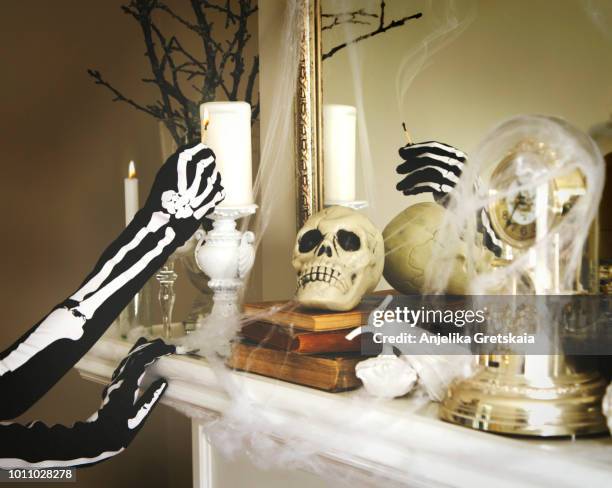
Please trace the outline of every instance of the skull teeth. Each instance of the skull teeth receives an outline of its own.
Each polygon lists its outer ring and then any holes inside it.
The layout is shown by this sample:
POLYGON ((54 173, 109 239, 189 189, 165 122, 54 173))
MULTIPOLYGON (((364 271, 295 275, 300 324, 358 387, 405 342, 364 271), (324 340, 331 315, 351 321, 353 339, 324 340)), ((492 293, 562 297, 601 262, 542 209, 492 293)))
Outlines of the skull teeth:
POLYGON ((299 286, 303 287, 309 283, 314 282, 323 282, 332 284, 340 284, 340 272, 330 267, 322 266, 314 266, 308 269, 299 276, 299 286))

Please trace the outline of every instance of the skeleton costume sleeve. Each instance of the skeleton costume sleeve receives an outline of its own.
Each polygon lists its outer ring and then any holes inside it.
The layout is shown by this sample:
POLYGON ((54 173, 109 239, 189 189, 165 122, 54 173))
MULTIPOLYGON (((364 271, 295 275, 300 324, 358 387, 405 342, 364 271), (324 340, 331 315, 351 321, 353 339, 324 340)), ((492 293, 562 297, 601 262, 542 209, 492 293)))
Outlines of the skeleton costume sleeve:
MULTIPOLYGON (((435 201, 444 205, 446 197, 456 185, 462 172, 467 159, 465 153, 449 145, 435 141, 430 141, 407 145, 399 149, 399 154, 403 161, 397 168, 397 173, 405 176, 395 187, 405 195, 416 195, 422 193, 431 193, 435 201)), ((491 226, 487 210, 483 208, 477 217, 478 230, 483 234, 483 244, 497 256, 501 255, 501 242, 491 226)))
MULTIPOLYGON (((185 242, 197 229, 201 221, 223 199, 224 195, 213 152, 202 144, 182 146, 160 169, 144 206, 120 235, 104 252, 93 270, 78 289, 0 355, 0 420, 12 419, 24 412, 55 384, 93 345, 153 273, 161 266, 174 250, 185 242)), ((3 437, 25 429, 36 439, 43 438, 51 430, 36 422, 28 427, 4 424, 0 432, 0 443, 6 456, 8 447, 3 437)), ((149 390, 143 397, 160 395, 165 387, 160 383, 156 390, 149 390)), ((93 440, 85 435, 82 441, 89 445, 93 440)), ((108 395, 111 400, 125 390, 118 387, 116 396, 108 395)), ((90 427, 79 429, 85 433, 90 427)), ((117 426, 117 433, 124 427, 117 426)), ((27 462, 37 462, 32 458, 27 462)), ((112 429, 104 434, 110 435, 112 429)))

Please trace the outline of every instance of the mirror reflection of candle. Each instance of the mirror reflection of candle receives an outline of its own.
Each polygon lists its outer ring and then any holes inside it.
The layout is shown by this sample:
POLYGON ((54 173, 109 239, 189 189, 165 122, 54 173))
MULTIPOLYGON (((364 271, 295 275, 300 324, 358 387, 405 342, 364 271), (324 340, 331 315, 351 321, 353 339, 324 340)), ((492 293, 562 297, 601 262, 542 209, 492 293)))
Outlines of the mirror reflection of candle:
POLYGON ((128 177, 124 179, 125 218, 126 226, 131 222, 139 208, 138 181, 136 174, 135 164, 134 161, 130 161, 128 168, 128 177))
POLYGON ((331 104, 323 106, 323 138, 324 182, 325 204, 330 204, 348 202, 354 202, 355 196, 356 135, 356 108, 352 106, 331 104))

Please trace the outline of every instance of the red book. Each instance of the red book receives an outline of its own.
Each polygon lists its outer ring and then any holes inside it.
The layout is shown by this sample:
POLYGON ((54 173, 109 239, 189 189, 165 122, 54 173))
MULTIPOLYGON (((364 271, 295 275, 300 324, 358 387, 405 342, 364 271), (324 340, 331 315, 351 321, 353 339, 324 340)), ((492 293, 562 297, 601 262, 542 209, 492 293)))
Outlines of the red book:
POLYGON ((273 349, 293 352, 301 354, 311 354, 360 352, 360 339, 356 338, 349 342, 345 337, 352 329, 335 330, 316 332, 264 322, 254 322, 243 326, 241 334, 244 338, 259 345, 273 349))

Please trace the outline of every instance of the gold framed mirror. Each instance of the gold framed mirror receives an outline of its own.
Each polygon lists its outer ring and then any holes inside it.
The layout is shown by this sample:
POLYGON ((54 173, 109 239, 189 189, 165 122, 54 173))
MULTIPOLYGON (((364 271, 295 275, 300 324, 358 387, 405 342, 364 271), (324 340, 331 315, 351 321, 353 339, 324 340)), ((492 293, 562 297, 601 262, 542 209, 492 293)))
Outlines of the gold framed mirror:
MULTIPOLYGON (((356 148, 355 139, 358 133, 355 128, 360 117, 358 108, 343 98, 339 101, 332 95, 324 104, 323 75, 323 62, 344 49, 390 31, 397 32, 423 15, 419 9, 399 0, 394 2, 384 1, 351 0, 347 2, 338 0, 297 0, 299 7, 299 55, 295 107, 295 167, 297 214, 296 222, 298 230, 310 215, 322 209, 325 203, 325 190, 329 193, 327 197, 329 204, 357 204, 356 208, 365 208, 368 202, 356 199, 355 149, 351 157, 330 157, 328 163, 342 161, 349 164, 339 164, 335 172, 325 175, 324 115, 329 108, 329 115, 337 122, 327 127, 332 133, 334 128, 346 128, 352 123, 351 134, 343 134, 340 138, 344 144, 336 153, 349 152, 349 146, 356 148), (326 178, 332 174, 352 183, 344 188, 335 188, 333 177, 325 183, 326 178)), ((337 83, 332 91, 338 91, 337 83)), ((352 87, 346 91, 355 91, 352 87)), ((404 138, 400 133, 400 142, 404 138)))
POLYGON ((321 38, 321 11, 320 0, 300 0, 300 22, 301 34, 299 42, 299 58, 295 108, 296 186, 297 214, 296 223, 299 230, 310 215, 323 208, 323 166, 322 143, 321 38))

